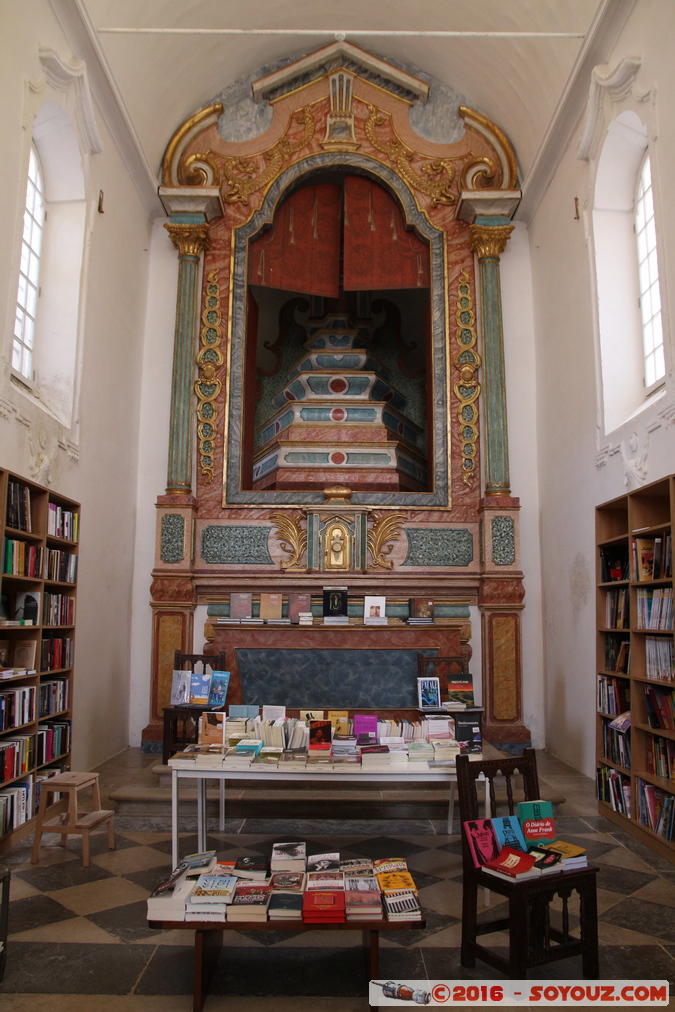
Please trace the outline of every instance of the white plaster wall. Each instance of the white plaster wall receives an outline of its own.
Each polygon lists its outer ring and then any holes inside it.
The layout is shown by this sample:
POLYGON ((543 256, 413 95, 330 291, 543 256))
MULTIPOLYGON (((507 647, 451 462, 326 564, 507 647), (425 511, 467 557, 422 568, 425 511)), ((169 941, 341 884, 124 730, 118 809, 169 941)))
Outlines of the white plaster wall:
MULTIPOLYGON (((151 573, 154 565, 156 528, 156 499, 166 488, 172 367, 178 266, 177 253, 160 219, 153 223, 151 242, 147 308, 143 346, 142 387, 138 440, 137 527, 136 531, 130 697, 130 745, 140 745, 143 730, 148 724, 150 711, 152 618, 150 604, 151 573)), ((203 621, 201 628, 203 644, 203 621)))
POLYGON ((84 323, 78 368, 79 397, 73 429, 67 430, 10 382, 8 367, 25 187, 26 139, 22 126, 25 78, 36 81, 41 77, 38 46, 53 47, 64 60, 73 56, 46 2, 36 0, 29 4, 3 4, 3 37, 12 40, 0 62, 0 121, 3 140, 3 186, 0 190, 0 209, 4 226, 0 233, 0 323, 0 465, 44 483, 82 503, 75 668, 73 768, 88 769, 128 745, 130 623, 136 501, 140 376, 147 275, 148 222, 99 111, 95 111, 105 150, 90 158, 87 194, 90 209, 87 232, 88 259, 83 286, 84 323), (42 471, 34 466, 40 439, 46 458, 42 471), (105 191, 105 215, 95 213, 99 189, 105 191))
POLYGON ((532 310, 532 280, 527 228, 521 223, 517 224, 500 259, 503 316, 510 474, 512 494, 521 500, 520 525, 521 564, 524 576, 525 598, 522 619, 523 697, 523 716, 536 748, 542 748, 545 743, 545 725, 543 711, 543 663, 541 573, 538 487, 537 483, 538 443, 536 420, 535 334, 532 310))
MULTIPOLYGON (((652 481, 675 470, 675 454, 669 410, 672 405, 672 324, 666 320, 665 331, 670 364, 666 396, 618 429, 606 434, 598 427, 599 412, 597 360, 590 248, 586 238, 591 187, 589 164, 575 159, 581 123, 530 226, 537 369, 538 480, 541 510, 541 546, 543 583, 546 740, 551 751, 590 776, 595 772, 595 559, 594 506, 626 492, 624 460, 632 432, 637 434, 640 455, 648 447, 646 481, 652 481), (580 219, 575 221, 574 196, 584 210, 580 219)), ((675 97, 675 70, 670 43, 675 25, 675 11, 670 3, 645 1, 637 3, 630 22, 606 64, 613 69, 624 56, 641 55, 640 87, 655 88, 658 128, 650 150, 657 186, 662 298, 666 306, 675 307, 675 280, 668 268, 675 255, 675 202, 669 180, 675 146, 672 113, 675 97)))

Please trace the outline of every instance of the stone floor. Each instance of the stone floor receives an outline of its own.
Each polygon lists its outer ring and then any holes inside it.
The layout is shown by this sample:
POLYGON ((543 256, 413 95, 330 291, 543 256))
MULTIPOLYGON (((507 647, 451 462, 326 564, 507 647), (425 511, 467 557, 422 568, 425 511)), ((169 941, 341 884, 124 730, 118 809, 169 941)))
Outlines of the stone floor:
MULTIPOLYGON (((147 927, 145 897, 170 866, 171 836, 167 817, 116 817, 117 851, 108 852, 105 834, 92 838, 92 867, 81 867, 79 843, 73 840, 65 850, 48 836, 38 866, 30 865, 30 840, 4 856, 12 868, 8 955, 4 981, 0 988, 0 1010, 43 1012, 187 1012, 191 1008, 192 932, 185 930, 162 932, 147 927)), ((209 845, 225 855, 268 853, 273 839, 305 838, 310 853, 337 848, 345 856, 405 856, 416 880, 427 919, 427 929, 385 933, 381 940, 381 979, 493 980, 500 975, 479 962, 471 971, 460 966, 461 862, 459 836, 448 836, 445 821, 429 819, 288 820, 263 818, 264 808, 258 818, 228 819, 225 833, 210 832, 209 845)), ((599 868, 600 971, 602 979, 675 979, 675 868, 598 815, 592 781, 544 753, 537 754, 542 788, 567 798, 556 814, 560 837, 582 842, 599 868)), ((205 1012, 220 1012, 236 1001, 238 1012, 307 1012, 319 1002, 326 1012, 365 1011, 367 988, 362 969, 359 933, 322 931, 318 933, 229 931, 205 1012)), ((99 768, 104 794, 139 777, 157 759, 130 748, 99 768)), ((581 977, 581 960, 568 960, 529 974, 532 978, 569 980, 581 977)), ((195 825, 183 819, 181 853, 196 849, 195 825)))

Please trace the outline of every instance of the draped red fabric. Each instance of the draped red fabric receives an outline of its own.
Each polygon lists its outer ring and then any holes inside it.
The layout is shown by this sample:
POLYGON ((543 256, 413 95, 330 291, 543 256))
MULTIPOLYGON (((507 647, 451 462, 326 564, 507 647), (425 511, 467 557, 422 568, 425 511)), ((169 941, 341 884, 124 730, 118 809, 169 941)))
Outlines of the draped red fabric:
POLYGON ((321 184, 302 188, 290 196, 277 211, 272 228, 249 245, 249 283, 311 295, 337 298, 339 293, 339 276, 342 187, 334 184, 321 184))
POLYGON ((421 288, 429 288, 429 247, 412 232, 405 228, 402 212, 393 197, 375 182, 363 177, 347 176, 345 180, 344 245, 343 290, 367 290, 421 288))

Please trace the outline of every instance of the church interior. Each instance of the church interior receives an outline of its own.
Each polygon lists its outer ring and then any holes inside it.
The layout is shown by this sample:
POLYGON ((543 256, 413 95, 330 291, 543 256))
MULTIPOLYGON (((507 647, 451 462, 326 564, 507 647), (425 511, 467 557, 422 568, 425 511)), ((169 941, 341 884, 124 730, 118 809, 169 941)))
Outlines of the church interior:
MULTIPOLYGON (((472 673, 484 741, 508 756, 533 746, 544 783, 558 797, 560 819, 600 863, 601 975, 675 980, 675 842, 641 830, 637 814, 645 782, 666 797, 675 777, 675 726, 648 721, 642 691, 651 646, 666 644, 670 667, 662 689, 673 707, 672 621, 645 638, 639 622, 608 616, 622 592, 604 587, 615 556, 626 560, 637 538, 664 538, 659 593, 671 594, 672 572, 664 562, 675 512, 675 397, 669 306, 675 283, 675 201, 668 195, 669 161, 675 156, 675 69, 668 30, 675 27, 670 0, 424 0, 417 8, 324 0, 256 4, 240 0, 4 0, 1 114, 6 148, 0 236, 5 327, 0 374, 0 490, 9 508, 12 483, 26 481, 36 503, 78 513, 76 631, 42 633, 36 685, 60 677, 66 693, 68 765, 74 771, 100 770, 103 791, 117 809, 118 852, 94 846, 93 871, 79 866, 79 842, 30 866, 30 832, 6 832, 0 847, 13 870, 6 984, 0 986, 0 1010, 30 994, 31 1007, 69 1008, 98 995, 100 1007, 119 1011, 189 1008, 190 982, 171 966, 188 946, 187 931, 157 937, 142 924, 143 894, 170 858, 172 840, 166 813, 154 808, 152 765, 159 762, 175 654, 226 653, 230 705, 415 707, 417 655, 462 657, 472 673), (633 709, 633 769, 654 743, 665 742, 670 777, 620 777, 625 764, 605 750, 608 720, 599 716, 598 689, 629 681, 633 709), (632 792, 632 819, 605 797, 598 810, 598 765, 632 792), (322 622, 324 591, 347 589, 344 624, 322 622), (386 599, 386 627, 364 622, 364 597, 386 599), (286 621, 290 595, 303 595, 311 627, 286 621), (283 618, 263 624, 261 594, 283 600, 283 618), (252 595, 250 625, 233 620, 233 595, 252 595), (80 969, 48 986, 78 945, 80 969), (432 601, 434 621, 415 618, 412 601, 432 601), (44 652, 74 650, 69 668, 44 652), (631 652, 622 668, 611 650, 631 652)), ((382 944, 389 973, 412 978, 462 974, 458 956, 462 858, 434 805, 418 816, 412 797, 392 795, 373 819, 368 799, 346 804, 341 820, 326 810, 313 825, 289 802, 289 815, 274 809, 272 791, 230 816, 215 846, 261 850, 277 831, 341 839, 346 851, 399 846, 423 881, 434 931, 382 944)), ((205 1008, 217 1012, 224 994, 253 1007, 294 995, 294 1009, 325 993, 312 987, 320 972, 341 1008, 361 1007, 358 989, 344 983, 346 946, 322 947, 303 936, 279 944, 237 934, 234 945, 257 990, 223 973, 205 1008), (301 960, 284 978, 289 948, 301 960)), ((17 571, 6 567, 1 578, 0 663, 15 664, 33 632, 1 626, 19 613, 17 571)))

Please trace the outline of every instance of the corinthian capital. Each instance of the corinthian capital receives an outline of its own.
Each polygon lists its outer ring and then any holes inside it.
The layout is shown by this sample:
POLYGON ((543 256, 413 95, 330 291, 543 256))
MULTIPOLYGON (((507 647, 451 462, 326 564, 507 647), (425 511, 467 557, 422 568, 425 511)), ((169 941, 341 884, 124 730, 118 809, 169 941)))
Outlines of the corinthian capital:
POLYGON ((174 245, 178 250, 180 256, 189 255, 199 257, 202 251, 208 249, 210 245, 209 225, 205 223, 195 224, 183 223, 179 224, 165 223, 165 227, 174 245))
POLYGON ((477 253, 479 260, 488 257, 498 257, 504 250, 511 233, 514 229, 514 225, 501 225, 489 226, 481 224, 472 224, 470 228, 471 234, 468 245, 469 249, 477 253))

